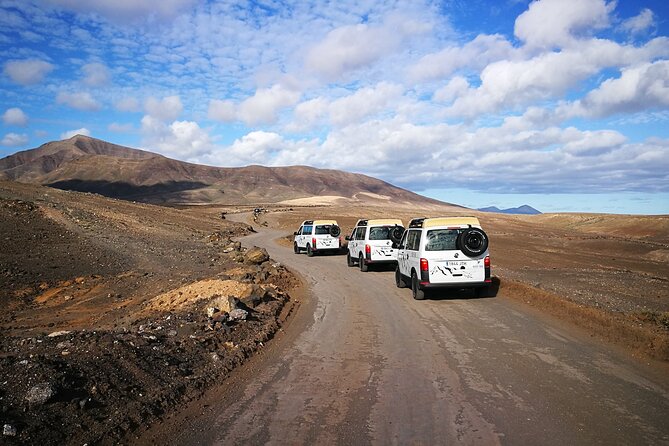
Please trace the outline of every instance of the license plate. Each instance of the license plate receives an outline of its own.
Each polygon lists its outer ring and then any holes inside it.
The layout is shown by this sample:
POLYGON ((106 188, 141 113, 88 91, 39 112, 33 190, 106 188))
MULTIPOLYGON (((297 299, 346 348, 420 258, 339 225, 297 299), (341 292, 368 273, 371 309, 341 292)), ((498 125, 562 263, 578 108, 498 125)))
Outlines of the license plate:
POLYGON ((448 261, 444 263, 446 263, 446 266, 454 267, 458 267, 466 265, 468 263, 465 261, 448 261))

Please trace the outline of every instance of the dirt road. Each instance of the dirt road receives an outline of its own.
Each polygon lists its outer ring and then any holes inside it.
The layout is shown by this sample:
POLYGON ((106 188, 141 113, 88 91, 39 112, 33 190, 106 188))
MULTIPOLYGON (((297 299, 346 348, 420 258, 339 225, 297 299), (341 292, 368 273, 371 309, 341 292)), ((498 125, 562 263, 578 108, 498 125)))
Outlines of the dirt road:
POLYGON ((146 441, 177 444, 478 444, 669 444, 669 375, 664 365, 650 365, 596 342, 558 322, 546 318, 503 296, 475 300, 464 293, 414 302, 408 290, 395 288, 392 270, 363 273, 346 265, 344 256, 320 256, 309 259, 273 242, 284 233, 267 229, 242 240, 246 246, 264 246, 275 259, 301 273, 308 283, 308 295, 285 334, 261 355, 248 363, 224 388, 210 394, 144 437, 146 441))

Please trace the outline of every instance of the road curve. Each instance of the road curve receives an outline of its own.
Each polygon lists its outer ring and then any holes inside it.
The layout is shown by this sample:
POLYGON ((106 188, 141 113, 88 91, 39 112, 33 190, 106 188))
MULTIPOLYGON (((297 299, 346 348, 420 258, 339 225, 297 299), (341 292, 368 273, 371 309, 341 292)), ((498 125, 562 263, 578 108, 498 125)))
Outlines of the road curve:
POLYGON ((609 347, 596 343, 505 298, 472 299, 463 294, 420 301, 412 301, 409 289, 396 289, 392 271, 363 272, 346 266, 345 256, 299 256, 273 242, 284 233, 265 229, 242 240, 246 246, 264 246, 273 258, 301 273, 308 283, 310 304, 299 309, 305 322, 287 328, 295 333, 275 343, 275 354, 259 355, 245 379, 234 379, 226 390, 206 398, 207 410, 172 420, 158 439, 176 444, 414 444, 540 444, 544 445, 615 444, 669 444, 669 377, 656 368, 652 368, 609 347))

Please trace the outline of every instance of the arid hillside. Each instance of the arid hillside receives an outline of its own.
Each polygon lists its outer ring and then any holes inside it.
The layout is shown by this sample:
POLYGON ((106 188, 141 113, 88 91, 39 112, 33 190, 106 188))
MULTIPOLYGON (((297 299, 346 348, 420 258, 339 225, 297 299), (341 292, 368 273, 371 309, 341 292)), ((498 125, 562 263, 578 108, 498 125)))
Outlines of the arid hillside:
POLYGON ((391 204, 436 205, 443 204, 369 176, 304 166, 276 167, 250 166, 238 168, 223 168, 199 165, 175 160, 153 153, 120 146, 86 136, 78 135, 67 140, 51 142, 31 150, 20 152, 0 160, 0 179, 45 185, 62 189, 97 193, 110 197, 160 204, 256 204, 300 201, 321 197, 339 202, 379 205, 391 204))

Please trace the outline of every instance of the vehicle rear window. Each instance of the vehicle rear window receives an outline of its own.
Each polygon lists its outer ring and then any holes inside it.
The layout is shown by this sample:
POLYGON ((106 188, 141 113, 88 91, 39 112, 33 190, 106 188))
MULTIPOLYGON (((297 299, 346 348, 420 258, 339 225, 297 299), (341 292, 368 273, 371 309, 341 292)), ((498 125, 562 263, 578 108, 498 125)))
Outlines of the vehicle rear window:
POLYGON ((315 228, 315 234, 318 235, 323 235, 330 234, 330 231, 331 225, 317 225, 315 228))
POLYGON ((436 230, 427 230, 427 238, 425 248, 426 251, 436 251, 453 250, 457 249, 456 242, 458 235, 460 231, 457 229, 436 229, 436 230))
POLYGON ((369 234, 369 240, 390 240, 390 234, 393 227, 387 226, 381 227, 371 227, 369 234))

